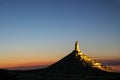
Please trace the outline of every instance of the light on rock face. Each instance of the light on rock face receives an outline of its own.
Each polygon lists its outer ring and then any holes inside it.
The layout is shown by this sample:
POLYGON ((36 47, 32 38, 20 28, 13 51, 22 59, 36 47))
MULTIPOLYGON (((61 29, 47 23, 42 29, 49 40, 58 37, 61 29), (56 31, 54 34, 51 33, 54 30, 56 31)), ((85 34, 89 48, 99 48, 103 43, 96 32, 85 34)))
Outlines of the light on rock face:
POLYGON ((78 53, 82 53, 81 52, 78 41, 76 41, 75 44, 75 51, 77 51, 78 53))

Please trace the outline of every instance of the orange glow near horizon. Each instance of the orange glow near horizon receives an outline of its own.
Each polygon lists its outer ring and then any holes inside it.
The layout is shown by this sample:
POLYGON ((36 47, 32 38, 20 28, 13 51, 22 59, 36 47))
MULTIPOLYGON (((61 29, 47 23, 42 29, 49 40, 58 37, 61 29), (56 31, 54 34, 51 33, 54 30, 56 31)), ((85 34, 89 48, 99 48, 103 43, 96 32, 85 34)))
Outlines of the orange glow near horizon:
MULTIPOLYGON (((60 60, 58 59, 62 56, 59 56, 54 58, 52 58, 56 55, 50 56, 50 54, 46 54, 48 55, 44 54, 41 56, 40 54, 36 53, 32 54, 34 53, 30 52, 32 53, 28 52, 25 54, 18 54, 21 52, 17 53, 18 52, 14 53, 10 52, 12 53, 8 53, 10 54, 8 55, 9 54, 5 55, 6 53, 3 54, 3 57, 0 58, 0 68, 5 69, 13 68, 18 67, 22 67, 33 66, 37 66, 48 65, 52 64, 58 60, 60 60)), ((45 53, 44 51, 43 53, 45 53)))
MULTIPOLYGON (((39 62, 38 61, 34 61, 34 62, 31 61, 31 62, 29 61, 29 62, 25 61, 24 62, 17 62, 17 61, 9 62, 9 63, 4 63, 5 62, 1 63, 0 68, 2 68, 2 69, 13 69, 14 70, 14 69, 18 69, 18 70, 26 70, 26 69, 32 69, 32 68, 35 69, 36 66, 40 66, 41 67, 41 66, 48 66, 56 62, 57 60, 49 60, 49 61, 39 61, 39 62)), ((120 65, 113 65, 111 64, 111 65, 106 63, 110 63, 111 62, 114 63, 114 60, 106 60, 106 59, 101 59, 102 60, 98 59, 98 61, 104 63, 105 65, 110 65, 111 68, 114 70, 116 70, 116 71, 120 71, 120 65), (112 62, 113 61, 113 62, 112 62)), ((117 60, 115 60, 116 62, 117 60)), ((118 60, 119 61, 119 60, 118 60)))
POLYGON ((120 65, 118 66, 109 66, 114 70, 120 72, 120 65))
MULTIPOLYGON (((56 49, 52 51, 50 50, 46 50, 48 51, 44 50, 43 52, 40 52, 36 50, 32 51, 33 50, 26 51, 26 53, 23 51, 14 51, 10 52, 12 51, 9 52, 5 51, 4 54, 1 55, 4 56, 0 58, 0 68, 7 69, 13 68, 11 69, 13 69, 17 67, 32 67, 37 66, 50 65, 56 62, 65 56, 69 54, 68 53, 72 50, 67 50, 66 52, 66 50, 62 52, 63 51, 59 51, 59 52, 58 54, 58 50, 56 49), (66 53, 64 54, 60 54, 61 53, 66 53)), ((108 57, 104 58, 106 57, 101 57, 104 59, 100 59, 100 56, 99 58, 94 55, 93 58, 97 57, 96 58, 96 60, 99 60, 97 61, 102 62, 106 64, 107 66, 108 64, 106 63, 113 62, 111 63, 118 62, 119 60, 117 57, 116 60, 113 56, 113 58, 108 57)), ((113 67, 117 69, 119 68, 117 67, 113 67)), ((85 54, 89 56, 86 52, 85 54)))
POLYGON ((50 65, 54 63, 55 62, 30 62, 28 63, 17 63, 9 64, 11 63, 7 64, 2 64, 0 67, 1 68, 7 69, 11 68, 20 67, 24 67, 33 66, 37 66, 50 65), (4 65, 4 66, 3 67, 3 65, 4 65))

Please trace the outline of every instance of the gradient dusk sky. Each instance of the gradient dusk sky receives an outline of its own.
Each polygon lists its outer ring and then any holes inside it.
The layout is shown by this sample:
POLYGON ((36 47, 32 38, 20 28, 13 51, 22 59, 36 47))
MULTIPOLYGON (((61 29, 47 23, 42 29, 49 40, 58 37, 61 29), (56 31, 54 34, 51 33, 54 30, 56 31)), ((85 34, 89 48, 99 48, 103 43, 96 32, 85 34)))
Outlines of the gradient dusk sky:
POLYGON ((76 40, 78 40, 82 51, 87 55, 94 58, 110 64, 108 65, 115 66, 120 66, 120 0, 0 0, 0 68, 12 67, 19 66, 24 66, 43 65, 47 65, 57 61, 68 54, 74 50, 74 44, 76 40))

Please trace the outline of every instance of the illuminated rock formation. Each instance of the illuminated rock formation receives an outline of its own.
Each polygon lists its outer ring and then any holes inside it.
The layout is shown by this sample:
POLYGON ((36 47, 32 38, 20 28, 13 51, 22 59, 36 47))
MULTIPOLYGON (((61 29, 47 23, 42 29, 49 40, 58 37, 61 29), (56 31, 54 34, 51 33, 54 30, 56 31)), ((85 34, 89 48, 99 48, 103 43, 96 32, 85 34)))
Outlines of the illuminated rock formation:
POLYGON ((75 52, 76 50, 79 54, 81 52, 80 49, 78 41, 76 41, 75 44, 75 52))
POLYGON ((48 71, 55 72, 60 72, 65 73, 63 72, 68 73, 86 73, 87 71, 87 73, 91 72, 89 73, 94 72, 113 72, 113 71, 110 67, 106 66, 103 65, 92 58, 87 56, 82 53, 79 47, 78 41, 76 41, 75 44, 75 50, 71 51, 73 52, 69 54, 65 57, 54 64, 53 64, 47 68, 48 71))

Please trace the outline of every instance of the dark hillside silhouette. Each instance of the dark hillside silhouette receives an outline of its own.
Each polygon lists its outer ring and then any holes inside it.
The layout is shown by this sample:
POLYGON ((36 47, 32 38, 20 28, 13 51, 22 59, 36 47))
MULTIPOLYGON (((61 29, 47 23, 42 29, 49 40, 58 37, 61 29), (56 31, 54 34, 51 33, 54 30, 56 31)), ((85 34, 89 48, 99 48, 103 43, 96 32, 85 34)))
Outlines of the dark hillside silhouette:
POLYGON ((15 75, 14 76, 11 72, 10 74, 10 71, 6 70, 2 70, 1 68, 0 73, 0 80, 18 80, 15 75))
POLYGON ((94 74, 101 72, 99 73, 103 72, 101 73, 109 72, 113 72, 113 71, 110 67, 106 66, 103 65, 92 58, 87 56, 82 53, 79 47, 78 41, 76 41, 75 46, 75 50, 71 53, 59 61, 52 65, 47 68, 48 71, 50 72, 54 72, 61 73, 59 72, 64 73, 96 73, 94 74))

